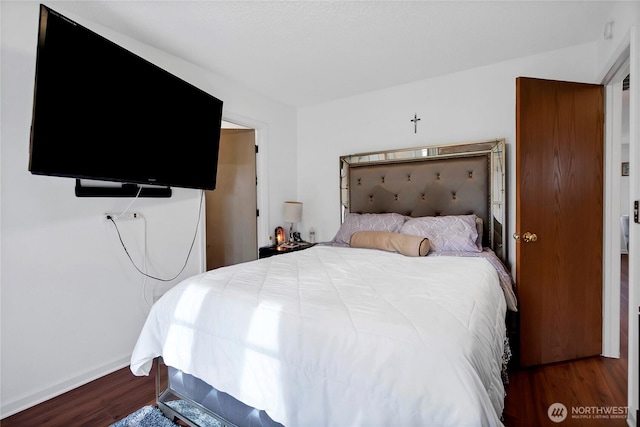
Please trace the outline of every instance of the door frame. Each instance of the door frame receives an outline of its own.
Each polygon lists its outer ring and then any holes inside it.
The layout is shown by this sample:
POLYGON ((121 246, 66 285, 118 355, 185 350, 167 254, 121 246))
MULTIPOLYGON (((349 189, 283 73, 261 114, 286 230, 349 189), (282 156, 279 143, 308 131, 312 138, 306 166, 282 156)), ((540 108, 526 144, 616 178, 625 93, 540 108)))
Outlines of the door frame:
MULTIPOLYGON (((627 421, 629 425, 637 425, 640 394, 640 385, 639 370, 640 350, 638 346, 638 336, 640 328, 637 309, 640 304, 640 271, 634 262, 629 262, 629 291, 628 355, 627 364, 628 368, 627 401, 628 412, 627 421)), ((601 82, 606 85, 613 82, 613 77, 627 55, 629 59, 629 74, 640 77, 640 29, 636 26, 631 26, 630 30, 621 43, 609 66, 605 68, 601 82)), ((629 106, 629 162, 640 166, 640 84, 631 84, 629 90, 630 101, 629 106)), ((640 199, 640 185, 638 181, 638 168, 630 170, 630 181, 629 198, 630 202, 640 199)), ((637 225, 630 222, 629 237, 630 254, 636 253, 640 248, 640 233, 637 225)), ((620 246, 614 247, 610 244, 614 240, 606 236, 605 255, 611 256, 612 250, 616 254, 620 252, 620 246)), ((604 292, 603 297, 607 297, 607 286, 611 285, 613 275, 620 274, 615 272, 608 266, 609 275, 605 275, 604 292)), ((604 300, 604 309, 610 311, 611 305, 616 302, 604 300)), ((607 117, 605 125, 609 127, 614 119, 607 117)), ((615 168, 615 164, 611 163, 605 166, 615 168)), ((605 200, 609 201, 609 194, 605 194, 605 200)), ((611 111, 605 110, 608 117, 611 111)), ((608 261, 605 257, 605 269, 608 261)), ((607 161, 613 162, 614 158, 607 161)), ((638 17, 640 20, 640 8, 638 17)), ((615 232, 620 233, 616 228, 615 232)))
MULTIPOLYGON (((635 425, 640 421, 637 417, 640 404, 639 376, 639 350, 638 346, 639 324, 637 308, 640 304, 640 296, 638 292, 640 287, 640 272, 637 263, 629 262, 629 326, 628 335, 629 339, 628 362, 628 404, 630 425, 635 425)), ((630 100, 629 143, 629 161, 636 165, 640 165, 640 84, 630 84, 629 95, 630 100)), ((640 74, 640 29, 636 26, 632 26, 630 32, 630 73, 637 79, 640 74)), ((629 239, 629 251, 637 257, 640 250, 640 225, 630 222, 629 239)), ((638 167, 630 170, 630 201, 640 200, 640 187, 638 167)), ((640 8, 638 8, 638 18, 640 21, 640 8)))
POLYGON ((605 87, 605 126, 604 203, 605 209, 604 213, 603 260, 603 314, 602 353, 603 357, 620 358, 620 223, 619 219, 621 214, 620 203, 620 182, 621 148, 620 144, 622 111, 622 81, 630 72, 630 39, 623 44, 623 49, 601 82, 605 87))

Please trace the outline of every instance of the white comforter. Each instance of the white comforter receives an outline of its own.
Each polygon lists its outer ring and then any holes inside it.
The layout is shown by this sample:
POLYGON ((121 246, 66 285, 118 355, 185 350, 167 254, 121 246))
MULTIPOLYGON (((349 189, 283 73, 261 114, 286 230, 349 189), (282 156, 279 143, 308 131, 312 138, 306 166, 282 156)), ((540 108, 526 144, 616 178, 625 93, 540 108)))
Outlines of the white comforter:
POLYGON ((501 364, 505 334, 505 302, 496 271, 484 258, 429 257, 415 258, 375 250, 318 246, 306 250, 215 270, 189 278, 169 291, 153 306, 131 358, 131 371, 137 375, 148 375, 154 357, 163 356, 165 363, 199 378, 251 406, 264 410, 275 420, 289 426, 499 426, 504 394, 501 378, 501 364))

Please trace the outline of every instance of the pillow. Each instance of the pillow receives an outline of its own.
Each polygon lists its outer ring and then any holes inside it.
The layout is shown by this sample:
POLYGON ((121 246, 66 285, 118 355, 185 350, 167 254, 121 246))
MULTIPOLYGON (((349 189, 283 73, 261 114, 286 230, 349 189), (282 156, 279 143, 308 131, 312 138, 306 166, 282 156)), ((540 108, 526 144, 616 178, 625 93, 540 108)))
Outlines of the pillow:
POLYGON ((429 239, 431 247, 431 251, 435 252, 446 251, 471 252, 481 252, 482 248, 477 245, 478 233, 476 227, 476 215, 452 215, 450 216, 428 217, 413 218, 406 221, 401 228, 400 233, 420 236, 429 239))
POLYGON ((405 220, 405 216, 396 213, 374 214, 364 214, 350 213, 345 216, 345 220, 334 237, 331 243, 338 243, 349 244, 352 234, 358 231, 379 231, 398 232, 402 226, 405 220))
POLYGON ((398 252, 403 255, 415 257, 420 256, 426 256, 430 248, 429 240, 423 237, 384 231, 360 231, 354 233, 351 237, 350 242, 350 246, 356 248, 378 249, 387 251, 398 252))

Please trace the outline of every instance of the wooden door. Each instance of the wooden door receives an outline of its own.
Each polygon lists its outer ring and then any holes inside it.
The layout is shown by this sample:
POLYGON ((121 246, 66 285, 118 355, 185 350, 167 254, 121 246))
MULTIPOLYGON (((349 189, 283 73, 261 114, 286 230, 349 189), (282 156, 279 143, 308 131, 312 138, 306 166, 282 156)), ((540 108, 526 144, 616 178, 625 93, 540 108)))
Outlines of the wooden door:
POLYGON ((206 214, 207 270, 257 259, 257 204, 255 131, 251 129, 222 129, 220 142, 216 190, 206 192, 206 214))
POLYGON ((520 359, 523 366, 542 364, 602 354, 603 222, 604 87, 596 85, 523 78, 518 78, 516 84, 516 232, 520 238, 516 245, 516 277, 520 307, 520 359))

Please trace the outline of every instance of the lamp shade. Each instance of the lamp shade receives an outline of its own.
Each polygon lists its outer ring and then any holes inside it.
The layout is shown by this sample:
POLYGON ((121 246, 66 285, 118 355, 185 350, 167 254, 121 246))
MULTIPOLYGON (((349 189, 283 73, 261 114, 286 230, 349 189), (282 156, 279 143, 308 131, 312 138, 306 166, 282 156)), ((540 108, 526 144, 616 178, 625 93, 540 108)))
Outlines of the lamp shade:
POLYGON ((302 218, 302 203, 293 201, 286 201, 284 204, 284 222, 296 223, 300 222, 302 218))

